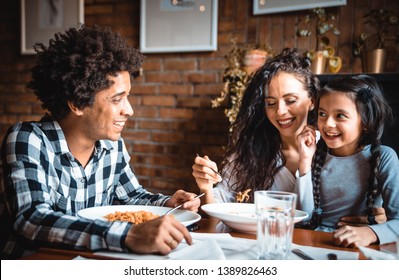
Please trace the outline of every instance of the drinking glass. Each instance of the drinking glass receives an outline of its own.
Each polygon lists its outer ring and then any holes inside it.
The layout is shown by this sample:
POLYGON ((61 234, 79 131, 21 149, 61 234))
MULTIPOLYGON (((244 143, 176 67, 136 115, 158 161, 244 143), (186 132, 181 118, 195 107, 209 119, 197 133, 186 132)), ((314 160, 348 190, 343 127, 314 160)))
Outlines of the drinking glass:
POLYGON ((277 191, 255 191, 255 204, 257 219, 257 243, 258 259, 279 260, 287 259, 291 250, 292 237, 294 225, 294 219, 297 195, 293 193, 277 191))

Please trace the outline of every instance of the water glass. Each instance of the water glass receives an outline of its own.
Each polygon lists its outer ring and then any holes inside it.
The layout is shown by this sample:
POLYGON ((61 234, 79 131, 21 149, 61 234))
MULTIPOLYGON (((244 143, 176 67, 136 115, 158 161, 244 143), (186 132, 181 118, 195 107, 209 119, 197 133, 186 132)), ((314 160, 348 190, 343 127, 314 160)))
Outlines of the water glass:
POLYGON ((257 218, 257 243, 258 259, 277 260, 283 260, 288 258, 291 250, 292 237, 294 225, 294 219, 297 195, 293 193, 277 191, 255 191, 255 206, 257 218))

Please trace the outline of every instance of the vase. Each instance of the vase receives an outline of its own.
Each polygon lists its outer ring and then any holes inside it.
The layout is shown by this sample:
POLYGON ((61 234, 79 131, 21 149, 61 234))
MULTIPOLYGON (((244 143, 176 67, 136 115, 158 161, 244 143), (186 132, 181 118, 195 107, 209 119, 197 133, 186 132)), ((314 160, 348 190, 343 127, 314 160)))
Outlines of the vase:
POLYGON ((362 58, 362 67, 363 73, 381 73, 385 72, 385 68, 387 63, 388 51, 384 49, 375 49, 363 53, 362 58))
POLYGON ((311 61, 312 61, 311 65, 311 69, 314 74, 321 74, 325 73, 326 66, 327 60, 328 58, 325 56, 323 51, 317 51, 313 53, 312 54, 311 61))

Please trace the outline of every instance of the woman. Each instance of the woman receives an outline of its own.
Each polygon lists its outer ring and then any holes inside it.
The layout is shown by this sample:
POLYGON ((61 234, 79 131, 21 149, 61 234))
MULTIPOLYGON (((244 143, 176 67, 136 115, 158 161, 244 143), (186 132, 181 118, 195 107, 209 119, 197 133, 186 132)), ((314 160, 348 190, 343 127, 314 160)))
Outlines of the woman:
POLYGON ((192 167, 194 176, 200 190, 205 193, 203 203, 244 201, 253 202, 253 194, 255 190, 277 190, 294 192, 295 183, 295 173, 298 168, 299 153, 296 137, 312 119, 313 102, 319 87, 319 82, 310 69, 310 60, 295 49, 286 48, 278 55, 267 60, 265 64, 257 71, 245 90, 240 110, 235 121, 232 125, 232 131, 221 168, 221 176, 216 172, 218 169, 215 162, 211 161, 207 156, 203 157, 197 156, 192 167), (214 189, 214 183, 218 183, 214 189))

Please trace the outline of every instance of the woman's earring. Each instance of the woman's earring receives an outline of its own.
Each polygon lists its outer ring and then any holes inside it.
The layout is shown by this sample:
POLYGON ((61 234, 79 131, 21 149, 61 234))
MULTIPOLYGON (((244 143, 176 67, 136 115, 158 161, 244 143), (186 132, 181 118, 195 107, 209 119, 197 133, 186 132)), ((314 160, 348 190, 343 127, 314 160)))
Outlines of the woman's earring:
POLYGON ((312 111, 314 109, 314 105, 311 106, 309 111, 312 111))

